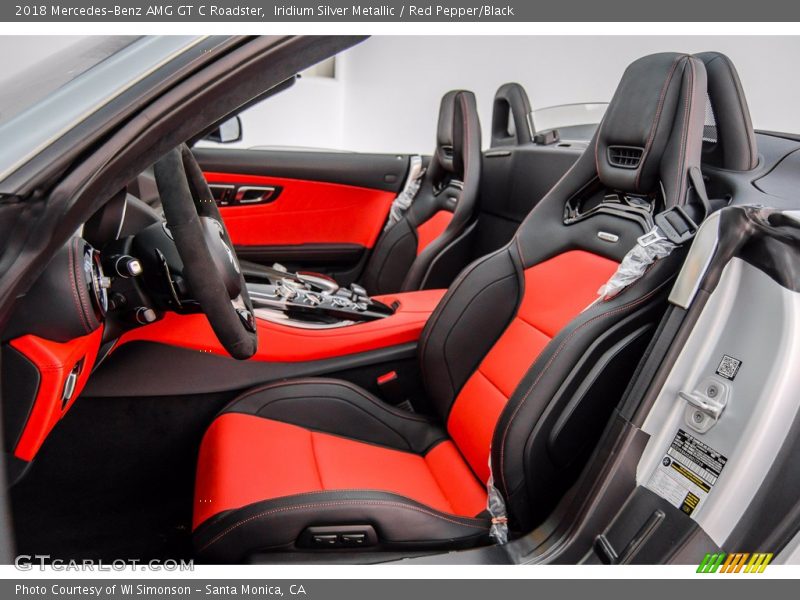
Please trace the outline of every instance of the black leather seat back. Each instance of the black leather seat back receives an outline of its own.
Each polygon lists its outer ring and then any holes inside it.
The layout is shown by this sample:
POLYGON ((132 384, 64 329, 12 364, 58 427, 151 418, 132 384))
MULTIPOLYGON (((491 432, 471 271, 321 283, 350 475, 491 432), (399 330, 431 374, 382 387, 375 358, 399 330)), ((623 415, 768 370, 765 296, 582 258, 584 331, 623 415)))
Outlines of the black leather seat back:
POLYGON ((531 106, 528 96, 524 88, 519 83, 512 82, 501 85, 496 91, 493 102, 490 148, 512 146, 530 143, 533 137, 531 106))
POLYGON ((682 261, 681 249, 654 264, 641 279, 610 300, 596 302, 596 292, 639 238, 652 227, 652 213, 694 201, 688 171, 700 164, 706 85, 703 62, 683 54, 665 53, 641 58, 627 69, 599 130, 585 153, 529 215, 508 245, 465 268, 427 324, 420 345, 422 372, 431 403, 446 421, 449 433, 479 477, 486 481, 489 458, 496 485, 507 501, 513 527, 527 531, 545 515, 571 481, 623 391, 637 361, 637 354, 663 311, 668 288, 682 261))
POLYGON ((706 118, 706 129, 704 137, 704 163, 728 170, 745 171, 755 168, 758 162, 757 146, 749 109, 738 74, 731 60, 722 53, 710 51, 694 55, 704 63, 708 78, 708 102, 706 118))
MULTIPOLYGON (((442 98, 437 129, 437 145, 428 165, 415 200, 402 219, 385 232, 379 239, 367 265, 361 283, 372 295, 392 292, 413 290, 431 287, 432 276, 444 254, 464 234, 474 215, 481 173, 481 135, 474 93, 455 89, 442 98)), ((436 284, 442 284, 439 276, 436 284)))

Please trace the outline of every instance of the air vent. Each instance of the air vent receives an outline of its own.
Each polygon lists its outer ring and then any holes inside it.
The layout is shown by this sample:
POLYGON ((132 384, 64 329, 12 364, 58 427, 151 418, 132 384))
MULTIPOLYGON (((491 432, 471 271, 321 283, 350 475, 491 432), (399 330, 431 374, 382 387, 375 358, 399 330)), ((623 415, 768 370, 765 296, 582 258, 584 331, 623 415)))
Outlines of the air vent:
POLYGON ((607 150, 609 163, 613 166, 628 169, 634 169, 638 168, 642 158, 643 153, 643 149, 638 147, 620 146, 609 146, 607 150))

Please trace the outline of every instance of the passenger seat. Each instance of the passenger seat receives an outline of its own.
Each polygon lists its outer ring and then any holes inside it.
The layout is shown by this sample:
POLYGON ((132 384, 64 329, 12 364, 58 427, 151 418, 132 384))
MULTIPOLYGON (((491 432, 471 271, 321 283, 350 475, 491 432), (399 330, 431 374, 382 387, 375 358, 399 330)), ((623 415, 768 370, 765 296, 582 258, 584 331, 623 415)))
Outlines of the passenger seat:
POLYGON ((474 93, 463 90, 449 91, 442 99, 438 120, 436 148, 422 177, 419 190, 411 205, 396 222, 390 223, 377 241, 360 283, 370 295, 374 295, 442 286, 446 287, 465 264, 447 265, 445 257, 468 231, 473 220, 481 175, 481 133, 474 93))

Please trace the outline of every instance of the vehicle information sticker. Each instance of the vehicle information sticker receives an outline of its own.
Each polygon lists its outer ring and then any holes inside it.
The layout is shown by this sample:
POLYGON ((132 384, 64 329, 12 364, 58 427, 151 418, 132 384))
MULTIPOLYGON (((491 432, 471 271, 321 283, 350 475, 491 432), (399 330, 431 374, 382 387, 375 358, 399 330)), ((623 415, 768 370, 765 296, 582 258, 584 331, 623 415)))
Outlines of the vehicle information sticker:
POLYGON ((647 487, 690 516, 701 504, 713 487, 727 462, 727 458, 683 430, 679 429, 661 463, 656 469, 648 482, 647 487))

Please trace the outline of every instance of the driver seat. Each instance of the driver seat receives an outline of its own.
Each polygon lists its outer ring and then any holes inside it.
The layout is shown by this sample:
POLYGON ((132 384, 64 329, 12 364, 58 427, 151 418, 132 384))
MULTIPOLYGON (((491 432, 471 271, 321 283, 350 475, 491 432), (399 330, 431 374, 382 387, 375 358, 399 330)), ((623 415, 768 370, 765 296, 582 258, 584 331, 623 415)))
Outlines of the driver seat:
POLYGON ((462 272, 430 318, 418 346, 427 402, 437 416, 428 418, 390 406, 358 386, 342 380, 314 378, 276 382, 244 392, 215 418, 202 440, 197 469, 193 532, 198 559, 210 562, 240 562, 254 553, 268 551, 454 549, 489 543, 492 517, 487 510, 487 482, 491 481, 505 503, 511 537, 527 532, 543 521, 576 478, 618 402, 664 310, 667 292, 685 254, 682 247, 652 264, 642 277, 609 299, 598 299, 597 292, 650 226, 647 211, 700 215, 689 172, 700 165, 707 78, 702 61, 684 54, 665 53, 644 57, 628 67, 590 148, 531 213, 507 246, 471 264, 462 272), (610 197, 631 199, 630 204, 605 207, 610 197))

